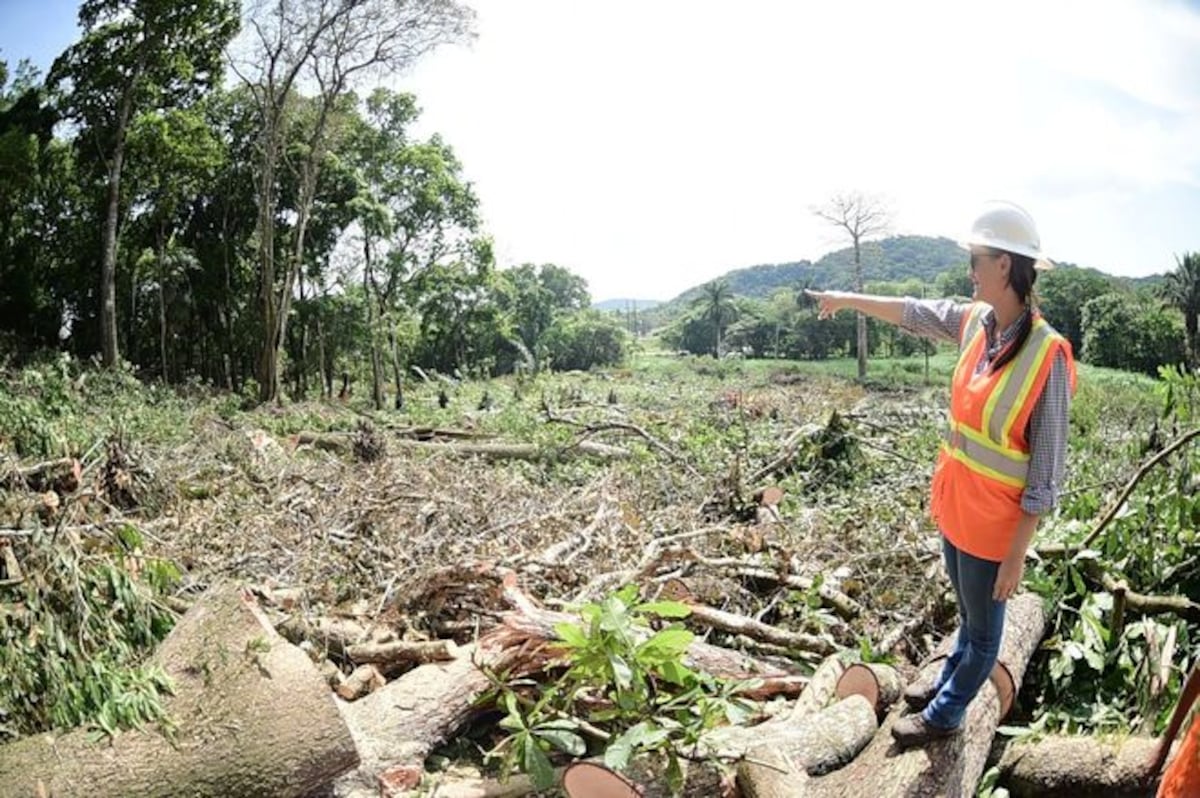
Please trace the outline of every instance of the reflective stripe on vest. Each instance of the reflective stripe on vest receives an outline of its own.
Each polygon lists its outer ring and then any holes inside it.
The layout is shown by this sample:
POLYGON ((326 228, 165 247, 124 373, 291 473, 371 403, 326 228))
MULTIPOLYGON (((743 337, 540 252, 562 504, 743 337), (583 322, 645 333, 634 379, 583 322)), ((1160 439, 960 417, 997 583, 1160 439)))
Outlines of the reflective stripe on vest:
MULTIPOLYGON (((1020 488, 1026 484, 1029 458, 1028 453, 1009 445, 1012 427, 1021 414, 1033 385, 1054 343, 1059 337, 1041 317, 1034 319, 1028 338, 1015 358, 1011 360, 994 386, 982 411, 981 429, 976 429, 952 415, 942 448, 947 454, 978 473, 1007 485, 1020 488)), ((965 326, 960 359, 986 346, 986 339, 977 343, 976 338, 985 335, 982 323, 983 309, 975 304, 965 326)), ((977 363, 959 363, 973 374, 977 363)))

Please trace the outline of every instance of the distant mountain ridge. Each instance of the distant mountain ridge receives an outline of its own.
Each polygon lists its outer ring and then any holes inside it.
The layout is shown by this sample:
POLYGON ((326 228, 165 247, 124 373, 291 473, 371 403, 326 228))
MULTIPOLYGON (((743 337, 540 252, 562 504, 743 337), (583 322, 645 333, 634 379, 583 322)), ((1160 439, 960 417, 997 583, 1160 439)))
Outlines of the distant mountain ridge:
MULTIPOLYGON (((861 254, 865 281, 900 281, 915 278, 929 283, 947 269, 966 266, 966 250, 949 238, 912 235, 904 235, 863 243, 861 254)), ((808 285, 814 288, 844 290, 853 288, 853 247, 848 247, 827 254, 814 263, 808 260, 779 264, 765 264, 732 270, 718 278, 726 280, 735 295, 764 298, 780 288, 808 285)), ((672 306, 686 305, 701 292, 702 284, 688 289, 667 303, 672 306)))
MULTIPOLYGON (((864 243, 862 251, 865 282, 878 281, 897 282, 916 278, 924 283, 932 283, 938 275, 952 269, 967 269, 967 252, 958 243, 948 238, 913 235, 902 235, 864 243)), ((765 299, 780 288, 796 289, 805 286, 829 290, 847 290, 853 287, 853 248, 847 247, 827 254, 815 262, 807 260, 776 264, 763 264, 731 270, 714 279, 727 281, 734 295, 765 299)), ((638 310, 655 308, 657 313, 669 316, 687 307, 701 293, 704 283, 689 288, 669 301, 638 300, 638 310)), ((1156 284, 1164 278, 1158 274, 1141 277, 1121 277, 1090 269, 1117 283, 1132 287, 1156 284)), ((631 299, 609 299, 592 306, 607 310, 626 310, 631 299)), ((1074 264, 1059 261, 1059 268, 1081 268, 1074 264)))

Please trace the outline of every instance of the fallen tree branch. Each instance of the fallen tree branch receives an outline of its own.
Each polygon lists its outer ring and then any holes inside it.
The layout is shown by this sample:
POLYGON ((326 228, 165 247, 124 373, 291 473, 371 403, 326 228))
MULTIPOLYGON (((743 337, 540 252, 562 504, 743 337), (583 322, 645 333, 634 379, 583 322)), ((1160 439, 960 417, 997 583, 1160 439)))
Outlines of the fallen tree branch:
POLYGON ((10 469, 0 469, 0 487, 11 490, 26 489, 38 492, 52 490, 63 494, 73 492, 79 488, 82 477, 81 462, 73 458, 63 458, 27 466, 16 466, 10 469))
POLYGON ((828 656, 837 650, 832 640, 819 636, 791 631, 757 621, 751 618, 717 609, 706 605, 695 603, 687 603, 690 613, 687 620, 718 630, 746 636, 758 640, 796 650, 808 651, 828 656))
POLYGON ((693 478, 701 478, 699 472, 683 457, 668 447, 641 427, 631 423, 610 421, 591 423, 586 423, 555 414, 544 396, 542 402, 542 408, 548 422, 564 424, 579 429, 583 433, 588 435, 613 430, 628 432, 637 435, 647 442, 652 448, 662 453, 670 460, 683 466, 693 478))
POLYGON ((1079 547, 1083 549, 1088 548, 1115 517, 1126 500, 1143 477, 1156 465, 1162 462, 1173 453, 1200 434, 1200 426, 1186 432, 1147 461, 1139 468, 1125 486, 1117 498, 1110 506, 1107 512, 1080 543, 1079 547))
MULTIPOLYGON (((772 582, 806 592, 813 589, 815 581, 811 578, 794 574, 783 574, 761 566, 749 564, 735 558, 709 558, 690 548, 687 553, 692 560, 707 567, 729 571, 738 576, 772 582)), ((817 589, 818 596, 844 620, 850 620, 861 615, 863 610, 862 605, 841 591, 823 582, 817 589)))
POLYGON ((454 660, 459 654, 459 647, 450 639, 440 639, 431 641, 396 641, 380 643, 361 643, 348 646, 344 651, 349 659, 356 663, 369 663, 388 666, 417 663, 422 664, 433 662, 454 660))

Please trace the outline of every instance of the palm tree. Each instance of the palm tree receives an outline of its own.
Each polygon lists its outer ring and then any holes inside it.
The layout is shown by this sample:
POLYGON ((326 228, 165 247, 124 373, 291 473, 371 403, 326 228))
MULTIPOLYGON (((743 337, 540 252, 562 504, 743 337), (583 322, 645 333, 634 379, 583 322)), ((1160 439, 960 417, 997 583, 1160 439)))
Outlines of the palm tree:
POLYGON ((1200 253, 1192 252, 1176 257, 1177 263, 1176 270, 1167 274, 1161 289, 1161 296, 1168 304, 1179 309, 1184 314, 1188 366, 1194 370, 1197 365, 1197 333, 1200 322, 1200 253))
POLYGON ((722 279, 709 282, 703 286, 701 295, 697 298, 696 303, 702 310, 701 318, 712 322, 715 328, 715 357, 720 358, 722 346, 722 337, 725 326, 736 317, 736 306, 733 299, 733 294, 728 282, 722 279))

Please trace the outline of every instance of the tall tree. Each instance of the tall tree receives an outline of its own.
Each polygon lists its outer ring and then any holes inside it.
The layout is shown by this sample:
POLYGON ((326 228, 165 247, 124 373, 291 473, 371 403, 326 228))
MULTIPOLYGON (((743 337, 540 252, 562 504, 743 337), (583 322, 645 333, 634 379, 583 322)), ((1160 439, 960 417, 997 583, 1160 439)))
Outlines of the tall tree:
POLYGON ((251 60, 233 62, 233 67, 253 93, 260 113, 258 188, 259 220, 259 301, 263 325, 263 340, 259 365, 260 399, 267 402, 279 396, 279 355, 286 331, 297 272, 304 260, 306 235, 320 173, 330 149, 330 140, 341 131, 331 127, 335 109, 362 79, 400 71, 439 44, 468 38, 474 13, 452 0, 260 0, 251 12, 249 24, 254 33, 251 60), (279 168, 285 129, 301 81, 315 89, 308 139, 292 161, 299 183, 289 252, 278 274, 275 250, 279 168))
POLYGON ((62 92, 61 107, 65 115, 80 125, 88 147, 104 154, 106 195, 102 237, 100 275, 100 337, 103 363, 110 368, 119 362, 115 277, 122 196, 121 185, 129 126, 138 110, 186 105, 219 80, 221 51, 238 29, 237 0, 196 0, 184 4, 173 0, 83 0, 78 17, 84 36, 55 60, 48 82, 62 92))
POLYGON ((714 357, 718 358, 722 357, 722 340, 725 327, 736 317, 737 311, 732 291, 727 281, 722 279, 709 282, 702 287, 702 292, 696 302, 701 312, 701 317, 713 324, 715 335, 714 357))
POLYGON ((1188 366, 1195 371, 1198 364, 1198 321, 1200 321, 1200 251, 1176 256, 1177 266, 1175 270, 1167 274, 1161 290, 1163 299, 1169 304, 1183 312, 1188 366))
MULTIPOLYGON (((813 210, 816 216, 843 230, 851 240, 854 253, 854 291, 863 292, 862 246, 866 241, 885 234, 890 228, 891 214, 881 199, 859 192, 835 195, 825 206, 813 210)), ((860 380, 866 377, 868 341, 866 316, 860 311, 857 315, 857 340, 858 376, 860 380)))
MULTIPOLYGON (((425 141, 410 141, 407 130, 420 114, 413 96, 379 88, 367 99, 365 119, 355 137, 354 161, 360 184, 354 210, 363 234, 364 254, 363 282, 369 302, 367 309, 369 330, 379 330, 389 350, 397 407, 403 405, 403 348, 398 329, 411 327, 406 323, 412 308, 402 307, 406 287, 426 270, 438 264, 471 259, 473 238, 479 227, 478 199, 462 175, 462 166, 451 149, 436 135, 425 141)), ((372 372, 382 360, 379 341, 372 332, 372 372)))

